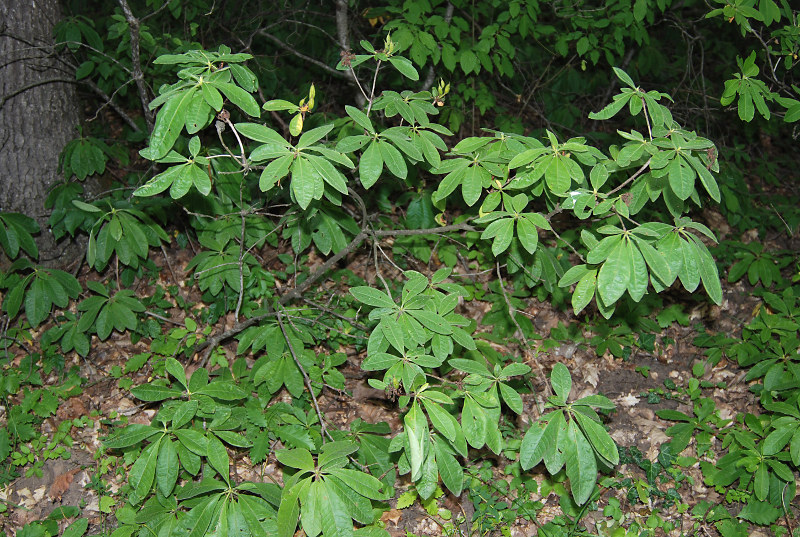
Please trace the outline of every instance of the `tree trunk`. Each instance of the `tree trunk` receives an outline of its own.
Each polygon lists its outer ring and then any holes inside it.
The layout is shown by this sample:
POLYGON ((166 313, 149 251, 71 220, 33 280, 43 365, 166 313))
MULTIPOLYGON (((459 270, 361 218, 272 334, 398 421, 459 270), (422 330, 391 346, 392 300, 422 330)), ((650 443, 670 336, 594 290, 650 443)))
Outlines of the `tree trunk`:
POLYGON ((37 241, 40 252, 40 262, 49 265, 64 265, 74 260, 75 250, 56 244, 47 226, 48 215, 44 205, 48 190, 58 179, 58 157, 65 144, 76 136, 75 127, 80 121, 80 109, 73 80, 75 76, 58 59, 53 46, 53 28, 61 15, 59 0, 0 0, 0 211, 23 213, 36 219, 42 229, 37 241))

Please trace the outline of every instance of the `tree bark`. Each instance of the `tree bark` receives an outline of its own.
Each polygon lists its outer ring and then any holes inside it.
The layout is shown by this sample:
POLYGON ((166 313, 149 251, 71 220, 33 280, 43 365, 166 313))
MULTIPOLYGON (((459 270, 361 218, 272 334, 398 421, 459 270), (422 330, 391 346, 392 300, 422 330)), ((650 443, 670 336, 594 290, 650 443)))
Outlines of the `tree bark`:
POLYGON ((59 154, 68 141, 76 136, 75 127, 80 122, 80 108, 74 83, 74 74, 65 68, 58 60, 52 35, 54 26, 61 16, 59 0, 1 0, 0 8, 0 211, 23 213, 36 219, 42 229, 37 241, 40 252, 40 262, 49 265, 64 265, 74 260, 75 250, 57 244, 47 226, 48 215, 44 204, 49 188, 59 180, 58 167, 59 154))

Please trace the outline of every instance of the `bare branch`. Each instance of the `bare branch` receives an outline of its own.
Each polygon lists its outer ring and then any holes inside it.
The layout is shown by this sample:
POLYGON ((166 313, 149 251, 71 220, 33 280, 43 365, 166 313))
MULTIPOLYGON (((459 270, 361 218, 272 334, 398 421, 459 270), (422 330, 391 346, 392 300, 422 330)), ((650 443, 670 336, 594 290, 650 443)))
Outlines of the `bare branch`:
POLYGON ((142 105, 145 119, 149 132, 152 132, 154 124, 154 116, 153 112, 149 107, 150 101, 142 70, 141 63, 139 41, 139 33, 140 21, 133 14, 128 4, 127 0, 118 0, 129 25, 131 42, 130 44, 132 67, 132 77, 136 84, 139 95, 142 105))
POLYGON ((320 61, 304 54, 284 42, 275 36, 263 30, 260 30, 256 33, 272 41, 280 47, 301 59, 302 59, 319 67, 328 73, 339 78, 349 79, 350 77, 343 71, 339 71, 320 61))

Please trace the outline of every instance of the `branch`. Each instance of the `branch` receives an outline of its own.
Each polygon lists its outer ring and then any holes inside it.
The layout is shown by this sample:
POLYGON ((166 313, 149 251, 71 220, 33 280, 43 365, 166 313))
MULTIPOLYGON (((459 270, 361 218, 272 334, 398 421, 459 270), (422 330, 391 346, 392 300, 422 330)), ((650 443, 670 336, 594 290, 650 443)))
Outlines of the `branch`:
POLYGON ((611 196, 641 175, 649 166, 652 159, 650 158, 631 176, 626 180, 608 193, 607 196, 609 197, 611 196))
MULTIPOLYGON (((422 91, 429 91, 434 83, 435 75, 433 64, 431 64, 428 69, 426 77, 420 89, 422 91)), ((448 2, 444 17, 444 21, 445 25, 449 25, 452 19, 454 10, 454 6, 452 2, 448 2)), ((438 47, 441 49, 441 46, 438 47)))
POLYGON ((52 78, 31 83, 0 97, 0 109, 4 106, 7 101, 22 93, 39 86, 55 83, 70 83, 74 84, 77 82, 73 79, 57 78, 52 78))
POLYGON ((339 71, 320 61, 304 54, 289 45, 285 43, 275 36, 263 30, 260 30, 256 33, 272 41, 280 47, 301 59, 302 59, 319 67, 330 74, 339 78, 351 79, 344 71, 339 71))
POLYGON ((276 310, 277 319, 285 341, 290 351, 292 357, 299 370, 301 371, 306 386, 311 396, 313 404, 320 422, 322 439, 324 444, 324 438, 327 432, 323 415, 321 411, 309 377, 305 369, 302 365, 295 351, 284 325, 281 312, 276 310))
MULTIPOLYGON (((112 101, 113 97, 107 94, 93 81, 87 78, 87 79, 80 81, 87 85, 105 101, 96 112, 94 117, 87 121, 92 121, 97 118, 99 114, 106 106, 110 106, 135 132, 141 132, 141 130, 132 118, 119 106, 112 101)), ((115 95, 117 91, 118 91, 128 83, 126 83, 115 91, 115 95)))
POLYGON ((152 132, 154 124, 154 116, 153 112, 149 107, 149 101, 147 89, 144 79, 141 65, 139 41, 139 33, 140 21, 133 14, 128 4, 127 0, 118 0, 129 26, 130 37, 131 41, 130 45, 132 66, 132 77, 136 84, 139 95, 142 105, 145 119, 149 132, 152 132))
MULTIPOLYGON (((342 259, 359 247, 362 242, 370 236, 377 237, 420 235, 458 231, 474 231, 473 227, 465 222, 464 223, 434 228, 411 230, 380 230, 372 231, 365 228, 355 236, 348 245, 323 263, 315 272, 294 289, 281 296, 278 301, 278 306, 283 306, 293 300, 298 299, 333 266, 342 259)), ((195 352, 206 350, 206 355, 210 354, 211 350, 224 341, 267 318, 275 316, 274 312, 269 312, 251 318, 236 324, 230 329, 211 337, 196 347, 195 352)))
MULTIPOLYGON (((349 37, 349 33, 348 0, 336 0, 336 25, 338 41, 341 54, 349 54, 351 49, 349 37)), ((367 98, 359 81, 352 67, 347 71, 345 71, 346 75, 350 82, 358 88, 361 92, 356 94, 356 101, 360 108, 366 103, 367 98), (362 95, 366 100, 362 102, 362 95)))

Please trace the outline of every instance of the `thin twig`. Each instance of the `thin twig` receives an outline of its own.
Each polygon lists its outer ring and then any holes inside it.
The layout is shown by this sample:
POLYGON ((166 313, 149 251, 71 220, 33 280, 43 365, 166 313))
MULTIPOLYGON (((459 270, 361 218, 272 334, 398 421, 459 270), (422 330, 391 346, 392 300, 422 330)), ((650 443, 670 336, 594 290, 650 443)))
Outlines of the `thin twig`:
MULTIPOLYGON (((323 443, 325 442, 325 437, 327 433, 326 425, 309 377, 301 363, 295 351, 284 325, 281 312, 276 310, 276 317, 285 341, 289 349, 293 359, 304 378, 304 381, 309 392, 320 423, 323 443)), ((280 303, 277 308, 281 308, 280 303)))

